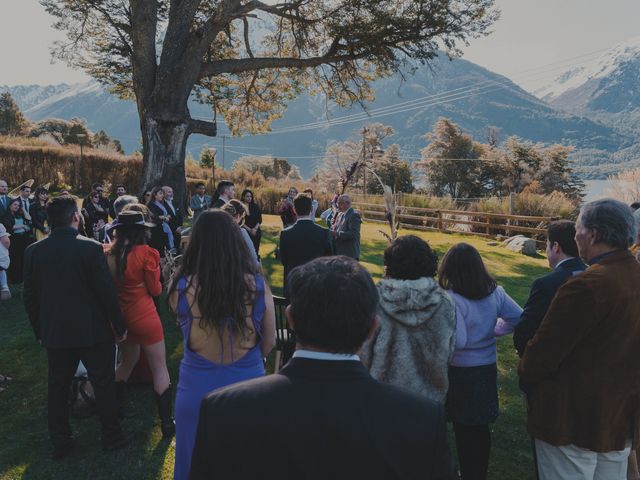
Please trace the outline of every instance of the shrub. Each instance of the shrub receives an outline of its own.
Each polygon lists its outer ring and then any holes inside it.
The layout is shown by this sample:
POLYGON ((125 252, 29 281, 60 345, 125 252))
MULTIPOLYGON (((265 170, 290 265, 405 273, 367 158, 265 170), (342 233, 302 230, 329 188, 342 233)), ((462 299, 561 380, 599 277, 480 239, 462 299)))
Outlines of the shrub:
POLYGON ((4 138, 0 138, 0 176, 7 180, 10 185, 16 186, 31 178, 35 179, 35 185, 40 185, 51 182, 54 189, 58 187, 57 183, 72 184, 76 190, 87 189, 94 181, 101 181, 113 184, 123 184, 131 191, 137 191, 138 179, 142 164, 141 156, 127 156, 91 149, 84 149, 81 164, 79 147, 67 147, 53 146, 36 138, 24 141, 8 144, 4 138))

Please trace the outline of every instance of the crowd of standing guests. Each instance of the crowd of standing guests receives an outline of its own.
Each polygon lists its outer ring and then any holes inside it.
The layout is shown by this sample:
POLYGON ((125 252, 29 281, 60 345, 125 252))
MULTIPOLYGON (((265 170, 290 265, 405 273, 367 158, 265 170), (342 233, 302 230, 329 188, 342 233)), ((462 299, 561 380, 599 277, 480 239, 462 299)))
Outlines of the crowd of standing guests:
POLYGON ((234 183, 220 182, 212 199, 201 183, 189 203, 195 217, 181 263, 168 281, 168 304, 175 313, 184 338, 173 414, 173 389, 166 363, 164 332, 154 301, 163 291, 160 257, 181 247, 179 239, 185 231, 170 186, 151 189, 144 204, 124 191, 112 203, 96 183, 83 208, 69 194, 48 201, 46 189, 6 199, 7 184, 0 181, 0 207, 6 208, 0 244, 8 247, 10 260, 24 261, 24 304, 37 339, 47 349, 49 363, 49 431, 55 459, 65 457, 73 447, 66 400, 73 372, 81 360, 94 387, 104 450, 121 449, 132 438, 119 426, 126 414, 126 383, 143 351, 150 367, 163 438, 176 436, 175 479, 268 477, 486 479, 490 470, 491 426, 499 418, 497 337, 513 334, 513 344, 521 357, 519 370, 538 478, 623 479, 638 472, 634 450, 640 439, 640 211, 610 199, 585 204, 576 222, 554 221, 548 229, 546 253, 552 271, 533 283, 529 298, 522 309, 488 271, 478 250, 465 242, 450 247, 441 259, 421 237, 400 236, 384 252, 384 276, 377 286, 359 264, 361 216, 353 208, 348 194, 336 197, 336 209, 327 216, 325 228, 314 221, 317 205, 310 191, 298 194, 294 188, 283 201, 279 254, 284 267, 284 291, 289 303, 285 313, 290 331, 295 332, 296 350, 290 362, 276 375, 265 377, 264 359, 276 344, 275 302, 259 261, 262 215, 251 190, 235 199, 234 183), (24 259, 12 255, 13 238, 27 226, 42 233, 42 240, 22 249, 24 259), (446 420, 452 423, 459 470, 455 472, 446 441, 446 420), (290 441, 265 444, 263 438, 271 434, 290 441), (72 315, 54 305, 76 304, 72 315), (116 343, 121 354, 114 371, 116 343))

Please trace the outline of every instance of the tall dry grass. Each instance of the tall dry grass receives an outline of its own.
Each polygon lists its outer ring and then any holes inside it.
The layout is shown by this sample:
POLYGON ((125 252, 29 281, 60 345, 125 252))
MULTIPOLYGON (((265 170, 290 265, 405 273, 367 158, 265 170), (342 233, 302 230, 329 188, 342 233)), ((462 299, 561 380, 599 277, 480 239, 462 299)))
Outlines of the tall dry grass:
POLYGON ((124 184, 129 191, 136 191, 143 160, 138 156, 126 156, 84 147, 82 161, 80 161, 80 148, 76 146, 55 146, 37 139, 21 139, 0 137, 0 176, 12 186, 16 186, 31 178, 35 180, 35 185, 41 185, 51 182, 54 188, 67 188, 71 186, 78 191, 85 191, 93 182, 100 181, 112 184, 124 184))

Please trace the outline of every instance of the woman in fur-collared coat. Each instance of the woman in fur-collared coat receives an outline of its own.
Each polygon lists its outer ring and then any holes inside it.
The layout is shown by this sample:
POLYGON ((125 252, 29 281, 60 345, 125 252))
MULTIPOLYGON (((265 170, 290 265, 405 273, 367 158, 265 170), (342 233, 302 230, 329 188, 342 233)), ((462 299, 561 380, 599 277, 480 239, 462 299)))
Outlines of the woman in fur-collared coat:
POLYGON ((455 347, 456 320, 454 303, 434 278, 437 268, 437 257, 426 242, 414 235, 398 237, 384 252, 385 277, 378 284, 380 301, 377 313, 380 323, 378 330, 365 344, 359 355, 373 377, 380 381, 403 387, 443 404, 448 390, 448 364, 455 347))

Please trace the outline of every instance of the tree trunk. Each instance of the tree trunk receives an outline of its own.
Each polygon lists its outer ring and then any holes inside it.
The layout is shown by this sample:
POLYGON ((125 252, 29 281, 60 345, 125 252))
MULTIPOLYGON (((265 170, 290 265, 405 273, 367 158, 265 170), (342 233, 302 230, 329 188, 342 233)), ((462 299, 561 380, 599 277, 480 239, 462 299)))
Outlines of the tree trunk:
POLYGON ((174 191, 174 198, 177 205, 186 206, 186 193, 185 160, 186 145, 189 134, 188 124, 186 119, 180 122, 163 120, 150 115, 144 115, 142 121, 143 153, 143 169, 141 177, 141 191, 158 186, 171 186, 174 191))

